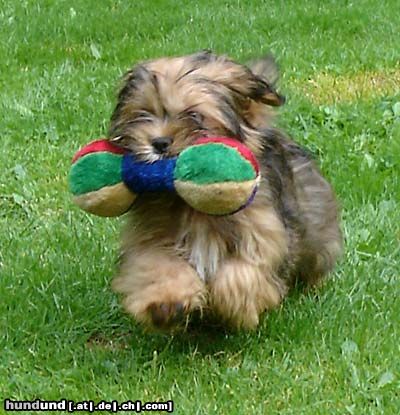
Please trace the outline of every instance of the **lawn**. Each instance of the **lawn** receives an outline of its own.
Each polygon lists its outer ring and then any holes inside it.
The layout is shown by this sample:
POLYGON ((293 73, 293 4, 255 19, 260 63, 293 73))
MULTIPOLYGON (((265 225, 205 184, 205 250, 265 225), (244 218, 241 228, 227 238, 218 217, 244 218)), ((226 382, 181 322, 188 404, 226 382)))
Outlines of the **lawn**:
POLYGON ((175 414, 355 414, 397 414, 400 406, 400 131, 400 10, 397 0, 324 1, 214 1, 182 2, 164 1, 2 0, 0 10, 0 110, 1 148, 0 165, 0 398, 58 400, 174 401, 175 414), (287 104, 280 112, 279 124, 319 157, 322 170, 334 185, 342 207, 342 226, 346 241, 346 252, 326 285, 317 293, 295 293, 277 310, 265 316, 258 330, 250 333, 231 333, 209 327, 173 337, 146 334, 123 313, 117 297, 110 291, 110 280, 116 268, 120 219, 103 219, 88 215, 73 206, 65 184, 72 154, 81 145, 106 133, 120 75, 136 61, 164 55, 184 54, 205 48, 225 53, 243 62, 267 51, 275 53, 282 70, 281 90, 287 97, 287 104))

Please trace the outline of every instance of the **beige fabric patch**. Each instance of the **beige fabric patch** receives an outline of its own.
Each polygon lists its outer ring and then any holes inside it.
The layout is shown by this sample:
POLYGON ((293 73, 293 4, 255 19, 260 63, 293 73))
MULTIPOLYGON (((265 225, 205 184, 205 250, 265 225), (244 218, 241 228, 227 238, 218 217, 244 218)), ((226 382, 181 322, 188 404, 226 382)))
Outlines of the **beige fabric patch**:
POLYGON ((112 186, 103 187, 102 189, 77 196, 73 198, 74 203, 87 212, 100 216, 107 217, 112 217, 121 215, 127 211, 136 198, 136 195, 129 190, 123 182, 122 182, 112 186))
POLYGON ((246 203, 252 194, 254 188, 257 184, 257 179, 238 183, 236 182, 212 183, 214 184, 201 185, 190 182, 186 182, 177 180, 174 183, 177 193, 191 206, 195 209, 204 213, 218 215, 228 214, 234 212, 246 203))

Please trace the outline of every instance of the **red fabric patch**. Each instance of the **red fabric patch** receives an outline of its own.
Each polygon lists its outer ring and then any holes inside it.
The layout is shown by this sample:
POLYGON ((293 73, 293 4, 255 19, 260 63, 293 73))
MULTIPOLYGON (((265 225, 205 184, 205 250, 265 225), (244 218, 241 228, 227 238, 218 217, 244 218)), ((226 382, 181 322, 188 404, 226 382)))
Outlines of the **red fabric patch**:
POLYGON ((108 152, 116 154, 120 154, 122 155, 126 153, 126 151, 105 139, 100 139, 92 142, 88 144, 75 153, 74 158, 73 156, 72 164, 76 162, 80 158, 88 154, 98 152, 108 152))
POLYGON ((193 145, 197 145, 211 143, 217 143, 225 145, 231 147, 235 148, 243 157, 251 163, 257 174, 259 173, 259 166, 257 161, 255 157, 248 147, 243 144, 237 140, 232 138, 226 137, 204 137, 196 140, 193 145))

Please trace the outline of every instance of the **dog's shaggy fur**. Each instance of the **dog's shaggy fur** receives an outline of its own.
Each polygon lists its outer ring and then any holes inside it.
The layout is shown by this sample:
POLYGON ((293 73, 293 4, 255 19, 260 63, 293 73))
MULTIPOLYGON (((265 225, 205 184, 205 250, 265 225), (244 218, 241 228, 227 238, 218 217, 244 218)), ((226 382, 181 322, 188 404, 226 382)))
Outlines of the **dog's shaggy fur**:
POLYGON ((231 216, 215 217, 196 212, 175 195, 141 196, 131 210, 124 235, 119 276, 113 282, 114 289, 124 295, 125 309, 148 327, 170 329, 179 327, 195 309, 207 313, 234 327, 253 328, 257 326, 261 313, 278 305, 297 280, 313 286, 331 270, 343 247, 334 193, 306 151, 272 127, 271 107, 282 105, 284 100, 275 90, 277 71, 272 59, 268 58, 254 63, 251 68, 206 51, 189 56, 149 61, 134 67, 125 77, 111 121, 109 139, 130 150, 139 158, 150 162, 165 157, 176 156, 199 136, 229 136, 244 142, 255 154, 261 166, 263 179, 252 205, 231 216))

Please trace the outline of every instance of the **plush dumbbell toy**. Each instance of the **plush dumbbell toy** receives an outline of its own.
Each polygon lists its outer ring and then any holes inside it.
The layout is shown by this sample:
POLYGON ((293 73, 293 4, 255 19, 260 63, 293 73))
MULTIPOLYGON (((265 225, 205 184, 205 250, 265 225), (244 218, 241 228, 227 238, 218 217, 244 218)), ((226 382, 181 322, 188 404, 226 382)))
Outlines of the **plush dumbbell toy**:
POLYGON ((132 154, 104 139, 95 141, 82 148, 74 156, 69 178, 69 185, 76 204, 86 211, 101 216, 117 216, 126 212, 133 204, 137 196, 144 193, 167 191, 176 192, 188 205, 201 212, 214 215, 232 214, 246 207, 253 199, 256 193, 260 177, 258 164, 254 156, 248 148, 237 140, 229 138, 213 138, 208 137, 199 139, 191 146, 187 148, 176 158, 163 159, 150 163, 136 160, 132 154))

